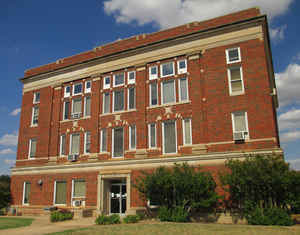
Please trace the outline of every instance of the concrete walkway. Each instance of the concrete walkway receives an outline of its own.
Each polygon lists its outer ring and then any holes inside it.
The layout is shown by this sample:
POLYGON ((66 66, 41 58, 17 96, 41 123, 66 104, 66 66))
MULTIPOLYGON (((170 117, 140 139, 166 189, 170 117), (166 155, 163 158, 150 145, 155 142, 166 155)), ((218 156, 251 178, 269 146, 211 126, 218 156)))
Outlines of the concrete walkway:
POLYGON ((0 234, 7 235, 41 235, 51 233, 58 232, 66 230, 83 228, 88 227, 92 225, 94 225, 95 218, 94 217, 84 218, 78 218, 61 222, 51 223, 50 220, 49 216, 40 216, 36 217, 28 216, 29 217, 25 216, 23 217, 30 218, 34 218, 33 222, 30 226, 22 227, 14 229, 0 230, 0 234))

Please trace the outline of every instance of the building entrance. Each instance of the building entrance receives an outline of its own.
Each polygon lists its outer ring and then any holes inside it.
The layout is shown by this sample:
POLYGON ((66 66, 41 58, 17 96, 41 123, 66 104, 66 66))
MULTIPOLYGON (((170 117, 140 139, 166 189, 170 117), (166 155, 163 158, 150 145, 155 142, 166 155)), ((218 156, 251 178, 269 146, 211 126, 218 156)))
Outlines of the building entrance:
POLYGON ((126 183, 118 182, 112 182, 110 186, 110 213, 112 214, 116 213, 117 214, 125 214, 126 208, 127 193, 126 190, 126 183))

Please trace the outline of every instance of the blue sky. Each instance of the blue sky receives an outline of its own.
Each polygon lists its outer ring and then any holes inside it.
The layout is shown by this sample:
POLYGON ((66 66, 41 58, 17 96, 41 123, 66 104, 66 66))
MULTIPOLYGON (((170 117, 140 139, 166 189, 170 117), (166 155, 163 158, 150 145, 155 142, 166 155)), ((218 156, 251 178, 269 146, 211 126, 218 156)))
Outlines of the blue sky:
POLYGON ((0 10, 0 77, 2 84, 0 104, 0 174, 9 174, 10 167, 14 165, 20 116, 19 112, 22 100, 22 85, 18 79, 22 77, 26 69, 52 62, 58 59, 76 54, 93 48, 102 44, 129 37, 136 34, 147 33, 193 21, 200 21, 256 6, 260 7, 261 11, 268 15, 274 66, 279 97, 280 106, 278 110, 281 144, 284 149, 286 160, 290 162, 293 167, 300 170, 300 48, 299 37, 300 29, 297 24, 300 20, 300 2, 295 0, 232 0, 230 5, 227 0, 184 0, 118 0, 60 1, 56 0, 48 1, 28 0, 24 1, 12 0, 2 0, 0 10))

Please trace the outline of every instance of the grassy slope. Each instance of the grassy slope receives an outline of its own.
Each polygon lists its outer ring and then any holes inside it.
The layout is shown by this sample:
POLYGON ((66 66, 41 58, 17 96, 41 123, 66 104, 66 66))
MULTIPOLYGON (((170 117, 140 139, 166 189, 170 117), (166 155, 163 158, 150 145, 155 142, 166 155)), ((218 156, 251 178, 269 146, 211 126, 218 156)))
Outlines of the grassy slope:
POLYGON ((4 217, 0 217, 0 230, 12 228, 16 228, 25 226, 29 226, 32 222, 35 219, 29 218, 18 218, 4 217))

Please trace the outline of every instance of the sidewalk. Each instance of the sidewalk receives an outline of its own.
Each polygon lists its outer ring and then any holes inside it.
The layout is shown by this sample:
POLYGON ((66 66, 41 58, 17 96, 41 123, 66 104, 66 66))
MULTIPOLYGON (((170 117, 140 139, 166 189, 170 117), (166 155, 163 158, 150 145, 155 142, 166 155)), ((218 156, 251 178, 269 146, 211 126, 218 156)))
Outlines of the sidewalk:
POLYGON ((25 218, 33 218, 35 219, 31 225, 26 227, 22 227, 14 229, 0 230, 0 234, 13 235, 41 235, 51 233, 58 232, 66 230, 83 228, 88 227, 92 225, 94 225, 95 218, 94 217, 84 218, 79 218, 67 221, 52 223, 51 224, 49 216, 39 216, 37 217, 29 216, 25 218))

